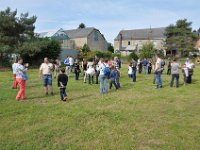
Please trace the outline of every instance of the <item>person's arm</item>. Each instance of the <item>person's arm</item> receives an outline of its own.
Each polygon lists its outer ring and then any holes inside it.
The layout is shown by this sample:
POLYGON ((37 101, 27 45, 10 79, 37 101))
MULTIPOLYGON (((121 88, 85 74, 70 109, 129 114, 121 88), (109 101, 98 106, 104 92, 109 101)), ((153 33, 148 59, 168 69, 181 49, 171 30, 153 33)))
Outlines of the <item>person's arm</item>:
POLYGON ((39 77, 41 80, 42 74, 42 64, 39 69, 39 77))

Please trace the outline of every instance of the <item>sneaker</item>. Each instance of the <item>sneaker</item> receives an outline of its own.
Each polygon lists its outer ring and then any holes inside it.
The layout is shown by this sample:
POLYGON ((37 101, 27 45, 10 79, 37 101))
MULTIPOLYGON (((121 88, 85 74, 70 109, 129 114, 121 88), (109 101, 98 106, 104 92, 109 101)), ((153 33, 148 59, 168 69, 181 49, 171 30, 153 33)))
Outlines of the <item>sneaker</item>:
POLYGON ((64 97, 63 101, 65 101, 69 98, 67 97, 68 96, 64 97))

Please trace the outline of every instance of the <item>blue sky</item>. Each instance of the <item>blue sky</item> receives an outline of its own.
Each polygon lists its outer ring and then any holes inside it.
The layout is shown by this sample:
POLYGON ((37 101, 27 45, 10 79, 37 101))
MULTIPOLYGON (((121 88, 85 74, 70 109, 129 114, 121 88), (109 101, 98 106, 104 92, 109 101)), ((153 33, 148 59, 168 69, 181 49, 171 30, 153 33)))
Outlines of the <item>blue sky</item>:
POLYGON ((61 28, 66 29, 73 29, 78 27, 81 22, 85 23, 87 27, 94 27, 100 30, 102 34, 104 34, 107 40, 112 43, 114 39, 120 30, 125 29, 131 29, 155 27, 163 27, 167 26, 176 22, 176 20, 185 18, 193 22, 193 29, 198 29, 200 26, 200 21, 199 17, 200 11, 200 0, 97 0, 31 0, 0 0, 0 10, 4 10, 8 6, 12 9, 17 9, 19 13, 24 12, 29 12, 30 15, 36 15, 38 18, 36 24, 36 32, 46 31, 53 30, 61 28))

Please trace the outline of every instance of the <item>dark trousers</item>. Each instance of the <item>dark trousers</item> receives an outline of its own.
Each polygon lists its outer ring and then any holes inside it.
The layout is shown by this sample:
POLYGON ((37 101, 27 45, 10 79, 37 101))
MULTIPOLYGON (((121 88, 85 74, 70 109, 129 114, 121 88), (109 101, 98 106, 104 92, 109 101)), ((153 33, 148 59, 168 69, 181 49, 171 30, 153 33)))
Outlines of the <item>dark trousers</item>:
POLYGON ((118 88, 118 87, 116 83, 115 79, 111 78, 110 81, 110 88, 111 90, 113 83, 115 87, 117 90, 118 88))
POLYGON ((150 67, 148 67, 148 74, 152 74, 151 73, 152 68, 150 67))
POLYGON ((133 75, 132 73, 133 82, 136 82, 136 69, 133 69, 133 75))
POLYGON ((61 100, 65 100, 63 99, 67 96, 66 92, 66 88, 60 88, 60 94, 61 100))
POLYGON ((95 74, 96 78, 96 84, 98 84, 99 72, 100 71, 96 72, 96 76, 95 74))
POLYGON ((94 76, 90 75, 88 75, 88 83, 91 84, 91 80, 92 80, 92 84, 94 84, 94 76))
POLYGON ((168 68, 167 73, 167 75, 171 75, 171 68, 168 68))
POLYGON ((179 87, 179 74, 172 74, 172 77, 170 86, 173 87, 174 81, 175 78, 176 80, 176 87, 179 87))
POLYGON ((75 71, 75 80, 79 80, 79 72, 77 71, 75 71))

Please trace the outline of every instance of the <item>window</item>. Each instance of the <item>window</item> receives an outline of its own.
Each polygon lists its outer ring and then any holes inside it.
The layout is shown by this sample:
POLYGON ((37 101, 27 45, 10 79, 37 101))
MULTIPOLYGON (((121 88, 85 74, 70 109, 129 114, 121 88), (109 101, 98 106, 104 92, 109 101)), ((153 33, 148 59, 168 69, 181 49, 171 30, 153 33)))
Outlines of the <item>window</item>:
POLYGON ((128 45, 130 45, 130 41, 128 41, 128 45))

